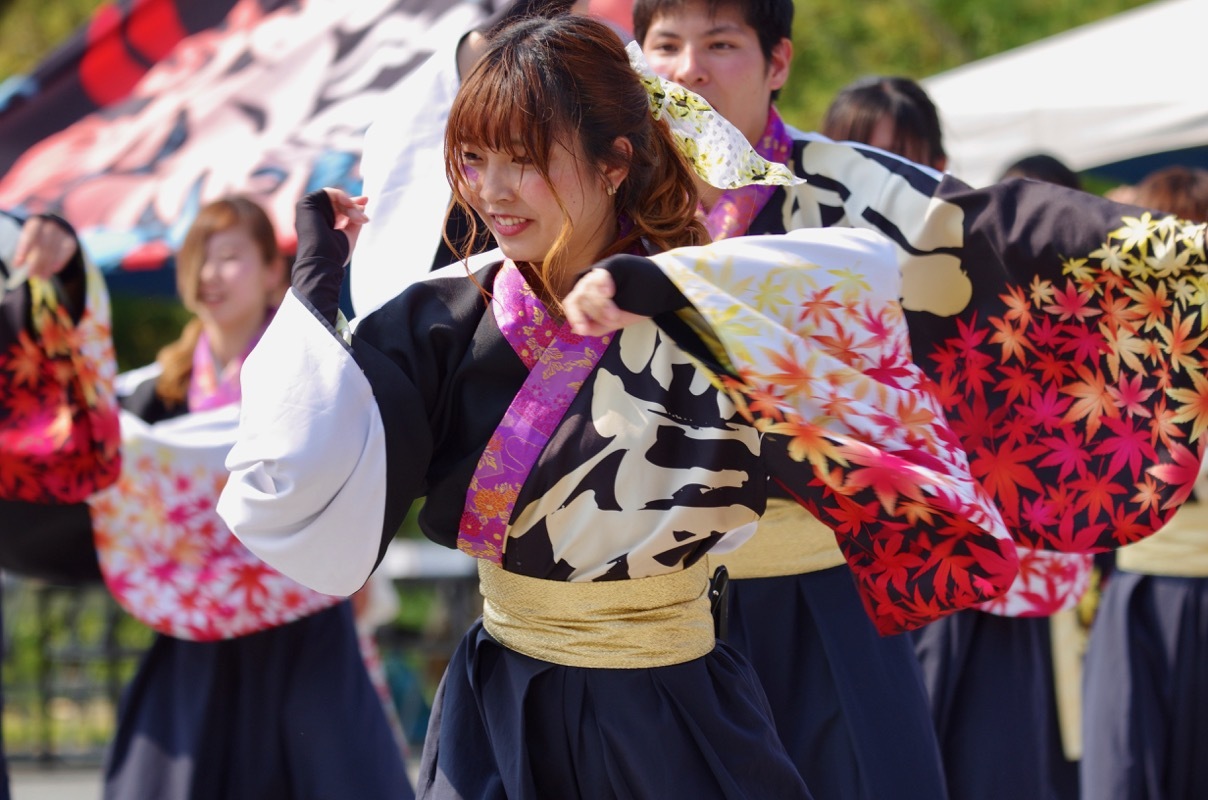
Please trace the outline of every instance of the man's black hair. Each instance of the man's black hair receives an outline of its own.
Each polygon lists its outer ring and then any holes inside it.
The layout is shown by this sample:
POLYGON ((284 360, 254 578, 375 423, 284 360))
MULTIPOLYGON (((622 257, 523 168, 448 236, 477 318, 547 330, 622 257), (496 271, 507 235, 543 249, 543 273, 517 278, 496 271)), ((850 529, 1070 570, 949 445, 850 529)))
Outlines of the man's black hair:
POLYGON ((635 40, 642 45, 647 33, 656 16, 678 10, 689 5, 698 3, 704 6, 710 15, 715 15, 721 9, 735 8, 741 12, 745 22, 756 32, 766 62, 771 60, 773 49, 783 39, 791 39, 794 10, 794 0, 635 0, 633 8, 633 25, 635 40))

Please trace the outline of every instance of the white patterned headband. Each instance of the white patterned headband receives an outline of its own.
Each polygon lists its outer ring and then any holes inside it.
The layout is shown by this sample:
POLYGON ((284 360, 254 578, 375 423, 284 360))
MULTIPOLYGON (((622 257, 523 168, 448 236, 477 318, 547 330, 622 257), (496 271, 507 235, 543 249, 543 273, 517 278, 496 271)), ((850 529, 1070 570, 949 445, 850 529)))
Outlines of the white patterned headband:
POLYGON ((720 114, 703 98, 678 84, 658 76, 650 69, 637 42, 630 42, 626 48, 631 64, 647 91, 654 119, 666 119, 677 147, 698 175, 710 185, 723 189, 734 189, 748 184, 792 185, 806 182, 784 165, 769 162, 757 153, 742 133, 720 114))

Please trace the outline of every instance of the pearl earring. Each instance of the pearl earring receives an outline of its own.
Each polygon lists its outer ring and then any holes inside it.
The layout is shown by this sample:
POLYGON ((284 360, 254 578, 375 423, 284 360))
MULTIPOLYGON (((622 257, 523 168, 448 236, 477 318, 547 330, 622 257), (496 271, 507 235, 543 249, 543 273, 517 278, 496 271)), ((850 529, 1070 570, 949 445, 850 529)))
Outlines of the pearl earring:
POLYGON ((613 184, 608 184, 606 190, 607 196, 612 196, 616 193, 616 188, 613 184))

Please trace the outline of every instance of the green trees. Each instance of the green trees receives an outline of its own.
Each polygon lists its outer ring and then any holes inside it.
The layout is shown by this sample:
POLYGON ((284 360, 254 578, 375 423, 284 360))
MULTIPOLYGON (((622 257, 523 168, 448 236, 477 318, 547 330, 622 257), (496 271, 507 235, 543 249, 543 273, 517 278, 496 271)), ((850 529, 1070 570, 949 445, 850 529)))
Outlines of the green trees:
POLYGON ((798 0, 795 24, 793 76, 781 96, 780 107, 788 121, 801 129, 815 129, 835 92, 853 79, 870 74, 900 74, 918 79, 1143 5, 1145 0, 914 0, 867 0, 855 3, 844 0, 798 0))

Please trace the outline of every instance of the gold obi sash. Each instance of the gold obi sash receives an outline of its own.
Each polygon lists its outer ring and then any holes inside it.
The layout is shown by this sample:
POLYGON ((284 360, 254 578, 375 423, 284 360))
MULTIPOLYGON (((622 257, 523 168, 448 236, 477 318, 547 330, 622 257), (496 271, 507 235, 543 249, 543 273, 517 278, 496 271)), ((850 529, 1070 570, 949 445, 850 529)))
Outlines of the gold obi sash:
POLYGON ((484 598, 483 623, 488 633, 507 648, 543 661, 570 667, 635 669, 667 666, 686 662, 710 653, 716 643, 708 593, 708 569, 703 559, 691 567, 665 575, 625 580, 589 582, 569 582, 538 579, 507 572, 495 563, 479 559, 480 590, 484 598))
POLYGON ((1165 526, 1149 537, 1119 549, 1116 555, 1117 567, 1135 573, 1179 577, 1208 577, 1208 503, 1192 502, 1181 507, 1165 526))
POLYGON ((719 565, 725 565, 731 579, 778 577, 818 571, 845 564, 845 559, 837 544, 834 532, 795 501, 782 498, 769 498, 766 511, 759 521, 755 534, 735 551, 720 555, 710 554, 708 560, 711 569, 719 565))

